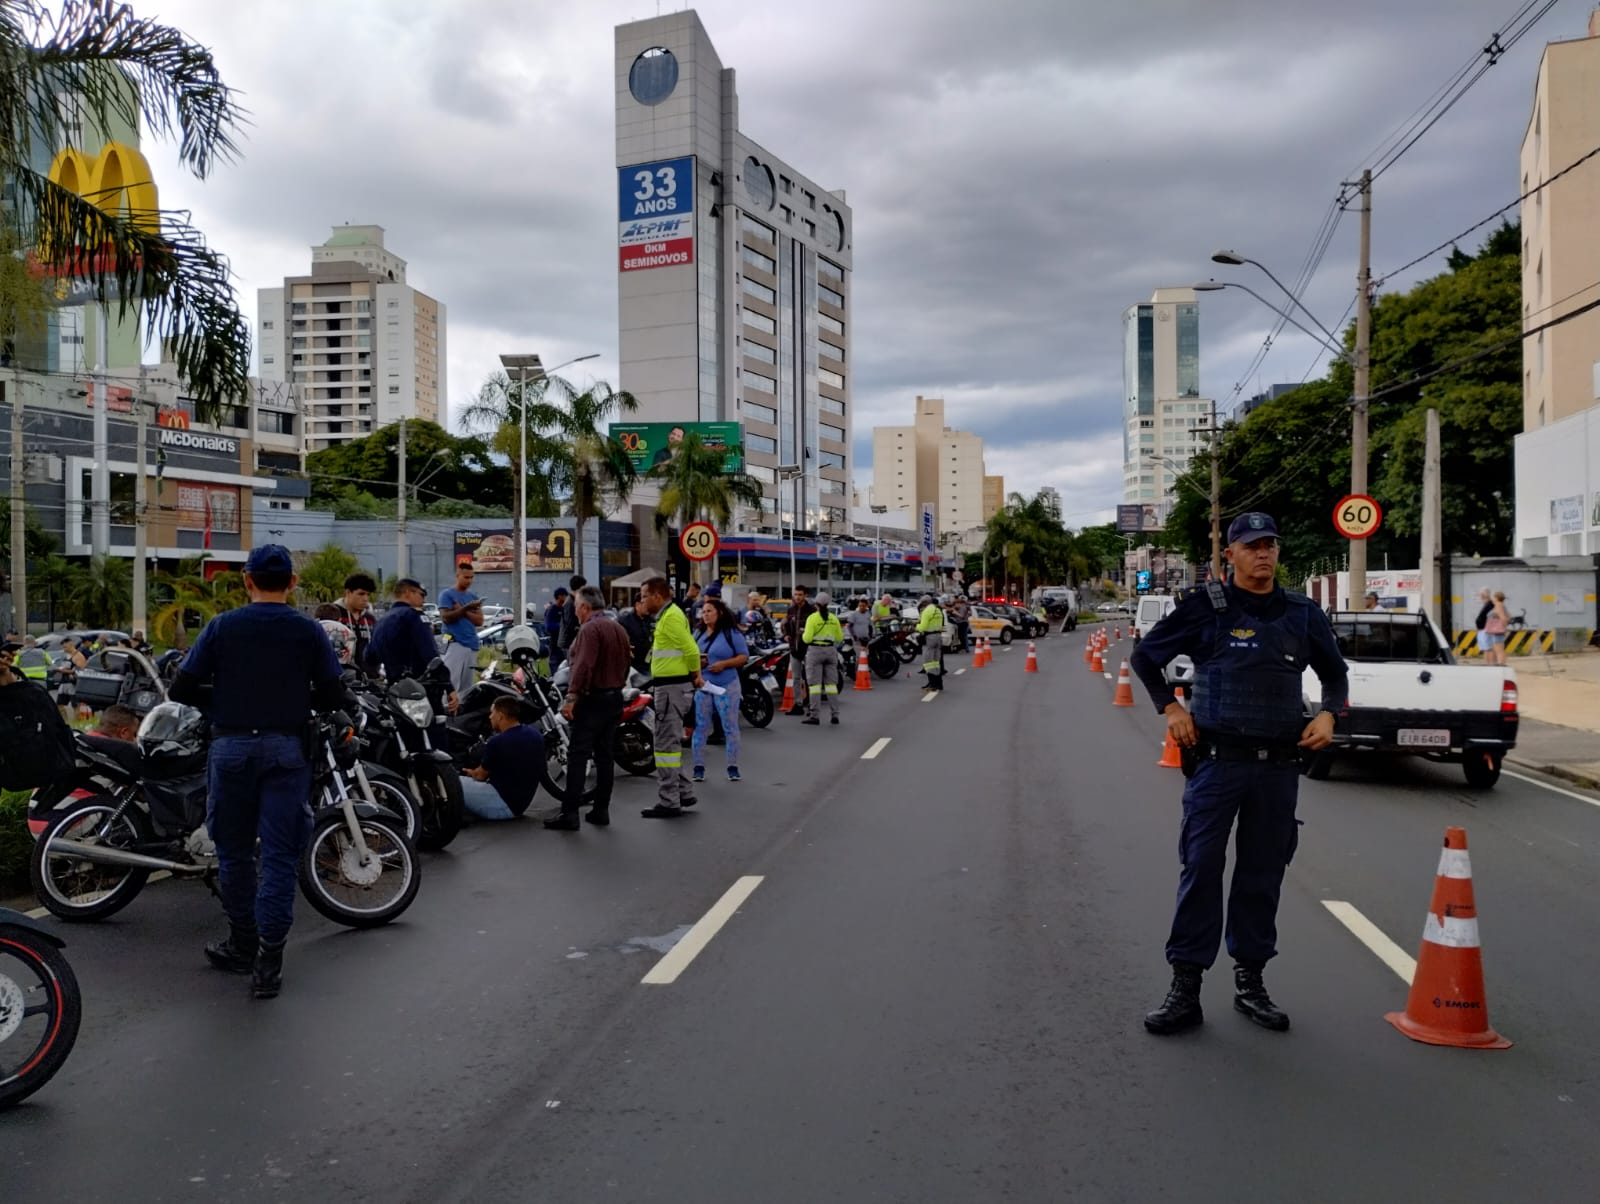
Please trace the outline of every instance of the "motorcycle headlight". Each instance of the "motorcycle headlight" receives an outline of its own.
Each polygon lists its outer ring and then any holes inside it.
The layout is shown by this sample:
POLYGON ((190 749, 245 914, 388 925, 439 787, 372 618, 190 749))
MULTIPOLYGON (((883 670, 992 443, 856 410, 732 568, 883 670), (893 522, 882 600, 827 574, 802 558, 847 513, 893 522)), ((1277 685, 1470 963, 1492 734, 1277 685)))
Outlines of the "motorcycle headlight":
POLYGON ((425 698, 398 698, 393 700, 398 711, 410 722, 420 728, 427 728, 433 721, 433 709, 429 699, 425 698))

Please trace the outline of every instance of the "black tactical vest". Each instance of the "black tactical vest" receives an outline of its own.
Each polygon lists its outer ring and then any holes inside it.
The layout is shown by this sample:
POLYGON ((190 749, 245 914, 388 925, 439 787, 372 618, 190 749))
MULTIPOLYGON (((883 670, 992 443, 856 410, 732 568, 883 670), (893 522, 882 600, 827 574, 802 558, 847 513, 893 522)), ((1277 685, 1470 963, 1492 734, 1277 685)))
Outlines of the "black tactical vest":
POLYGON ((1289 594, 1283 616, 1271 621, 1250 617, 1236 605, 1214 615, 1215 625, 1211 655, 1202 661, 1197 658, 1191 708, 1194 721, 1203 734, 1275 744, 1295 744, 1305 726, 1302 678, 1309 661, 1308 622, 1311 604, 1301 596, 1289 594))

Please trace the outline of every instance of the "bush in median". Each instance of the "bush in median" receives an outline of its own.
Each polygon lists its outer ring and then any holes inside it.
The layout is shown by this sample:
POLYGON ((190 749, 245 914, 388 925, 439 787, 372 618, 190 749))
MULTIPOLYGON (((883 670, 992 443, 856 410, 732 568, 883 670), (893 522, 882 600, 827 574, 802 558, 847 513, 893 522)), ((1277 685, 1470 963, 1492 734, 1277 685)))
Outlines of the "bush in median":
POLYGON ((30 791, 0 791, 0 895, 27 890, 29 861, 33 843, 26 821, 28 802, 31 796, 30 791))

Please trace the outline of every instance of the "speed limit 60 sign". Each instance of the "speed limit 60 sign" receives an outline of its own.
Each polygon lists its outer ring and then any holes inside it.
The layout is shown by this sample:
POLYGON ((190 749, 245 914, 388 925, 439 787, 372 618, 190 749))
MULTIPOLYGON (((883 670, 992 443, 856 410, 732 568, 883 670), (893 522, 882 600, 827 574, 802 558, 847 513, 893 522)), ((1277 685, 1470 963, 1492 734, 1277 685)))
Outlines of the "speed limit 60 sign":
POLYGON ((1339 501, 1334 509, 1334 526, 1339 534, 1350 539, 1366 539, 1379 529, 1382 519, 1382 509, 1376 501, 1367 495, 1349 495, 1339 501))
POLYGON ((719 545, 719 537, 714 527, 708 522, 695 522, 686 527, 680 535, 680 549, 687 558, 693 561, 703 561, 711 559, 716 555, 719 545))

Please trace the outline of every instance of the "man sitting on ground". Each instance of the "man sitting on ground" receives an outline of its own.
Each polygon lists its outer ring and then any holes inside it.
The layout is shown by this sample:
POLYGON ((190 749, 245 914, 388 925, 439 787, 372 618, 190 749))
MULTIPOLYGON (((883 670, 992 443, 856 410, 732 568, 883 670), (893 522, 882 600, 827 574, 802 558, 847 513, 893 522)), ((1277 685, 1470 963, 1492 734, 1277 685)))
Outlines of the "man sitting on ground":
POLYGON ((507 820, 522 817, 537 792, 545 761, 543 740, 538 727, 523 723, 519 701, 508 696, 495 699, 490 712, 490 723, 495 733, 484 746, 480 765, 464 771, 469 776, 462 781, 464 805, 471 815, 482 820, 507 820))

